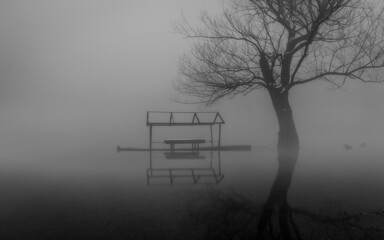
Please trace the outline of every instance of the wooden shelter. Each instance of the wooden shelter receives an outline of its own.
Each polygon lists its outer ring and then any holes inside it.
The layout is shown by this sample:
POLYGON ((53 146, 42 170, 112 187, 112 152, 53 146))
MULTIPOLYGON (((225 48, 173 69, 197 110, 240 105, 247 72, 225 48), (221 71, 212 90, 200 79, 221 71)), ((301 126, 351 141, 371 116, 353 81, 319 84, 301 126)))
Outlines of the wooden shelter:
MULTIPOLYGON (((213 148, 214 147, 213 134, 213 127, 218 126, 217 148, 220 148, 221 144, 221 125, 225 123, 222 117, 219 112, 175 112, 153 111, 147 111, 147 117, 146 124, 149 128, 149 150, 152 151, 153 137, 153 127, 170 126, 209 126, 210 130, 210 142, 213 148)), ((199 145, 196 143, 202 143, 206 141, 202 139, 166 139, 163 141, 167 144, 171 143, 171 150, 173 153, 175 144, 192 143, 192 151, 198 151, 199 145)))

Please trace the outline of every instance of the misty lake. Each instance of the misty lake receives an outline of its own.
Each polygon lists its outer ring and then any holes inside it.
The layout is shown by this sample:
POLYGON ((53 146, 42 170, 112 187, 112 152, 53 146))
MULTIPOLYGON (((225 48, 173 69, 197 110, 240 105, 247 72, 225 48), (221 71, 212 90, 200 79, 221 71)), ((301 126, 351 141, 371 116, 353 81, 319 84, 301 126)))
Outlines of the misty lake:
MULTIPOLYGON (((76 154, 48 159, 3 159, 0 163, 1 193, 0 200, 1 213, 0 236, 4 239, 40 239, 62 237, 70 239, 127 239, 131 237, 138 239, 172 239, 176 238, 199 239, 197 234, 198 224, 187 223, 194 215, 190 212, 205 211, 210 205, 206 202, 216 201, 214 195, 219 193, 225 196, 241 196, 260 206, 266 201, 277 171, 276 152, 274 147, 254 148, 250 151, 222 151, 219 160, 217 152, 213 152, 212 162, 209 156, 210 152, 204 152, 205 158, 194 160, 166 160, 162 152, 153 152, 152 167, 177 168, 215 168, 215 172, 225 176, 217 183, 213 177, 202 177, 195 185, 192 177, 175 177, 172 185, 168 177, 147 180, 147 170, 149 166, 149 152, 99 152, 76 154)), ((302 146, 300 155, 288 193, 288 201, 290 206, 317 214, 337 215, 341 213, 356 214, 369 213, 383 209, 384 197, 384 149, 367 146, 346 150, 342 147, 326 151, 302 146)), ((383 214, 379 218, 383 222, 383 214)))

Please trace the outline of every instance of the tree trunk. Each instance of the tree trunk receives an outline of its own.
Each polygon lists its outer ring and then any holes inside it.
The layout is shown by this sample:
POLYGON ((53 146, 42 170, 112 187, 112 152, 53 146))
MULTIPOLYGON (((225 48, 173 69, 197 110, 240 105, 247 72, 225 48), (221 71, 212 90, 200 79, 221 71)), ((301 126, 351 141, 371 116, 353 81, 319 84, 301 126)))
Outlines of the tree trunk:
POLYGON ((277 174, 266 203, 261 214, 258 225, 258 239, 262 239, 268 226, 271 234, 273 234, 273 230, 272 215, 275 209, 277 210, 279 228, 282 239, 292 239, 290 222, 294 228, 295 226, 290 217, 290 209, 288 205, 287 197, 288 189, 290 185, 295 166, 298 158, 299 145, 299 141, 292 113, 292 110, 289 103, 288 92, 281 93, 276 90, 270 90, 270 96, 277 116, 279 128, 277 149, 278 151, 278 159, 279 165, 277 174))
POLYGON ((299 143, 298 135, 296 129, 293 117, 291 106, 290 107, 288 92, 279 93, 279 92, 275 90, 271 90, 270 94, 274 109, 276 113, 278 121, 279 129, 277 150, 278 148, 278 159, 279 163, 283 164, 287 164, 296 163, 298 157, 299 143))

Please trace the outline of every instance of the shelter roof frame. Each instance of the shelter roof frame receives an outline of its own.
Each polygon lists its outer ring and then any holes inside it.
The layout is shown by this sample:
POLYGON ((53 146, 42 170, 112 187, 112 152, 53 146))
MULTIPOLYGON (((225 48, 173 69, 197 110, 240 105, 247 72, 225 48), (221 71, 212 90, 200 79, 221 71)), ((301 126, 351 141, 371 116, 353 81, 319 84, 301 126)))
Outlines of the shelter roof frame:
POLYGON ((219 112, 174 112, 154 111, 147 111, 147 118, 146 125, 149 126, 187 126, 210 125, 215 125, 219 124, 220 125, 225 123, 222 117, 219 112), (159 120, 155 121, 151 119, 151 115, 163 115, 164 120, 160 121, 159 120), (203 119, 202 115, 212 115, 212 120, 201 120, 203 119), (176 116, 182 116, 183 114, 185 118, 188 114, 190 116, 180 121, 176 120, 176 116))

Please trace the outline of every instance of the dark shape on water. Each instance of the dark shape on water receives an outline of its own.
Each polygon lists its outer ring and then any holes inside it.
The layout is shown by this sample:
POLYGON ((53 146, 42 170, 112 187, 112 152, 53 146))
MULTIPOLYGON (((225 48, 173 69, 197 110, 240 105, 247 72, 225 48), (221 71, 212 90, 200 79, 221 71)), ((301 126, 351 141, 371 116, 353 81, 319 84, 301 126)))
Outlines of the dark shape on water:
POLYGON ((351 150, 352 148, 353 147, 348 144, 344 144, 344 149, 347 150, 351 150))
POLYGON ((359 143, 359 147, 364 148, 366 147, 366 143, 364 142, 360 144, 359 143))

